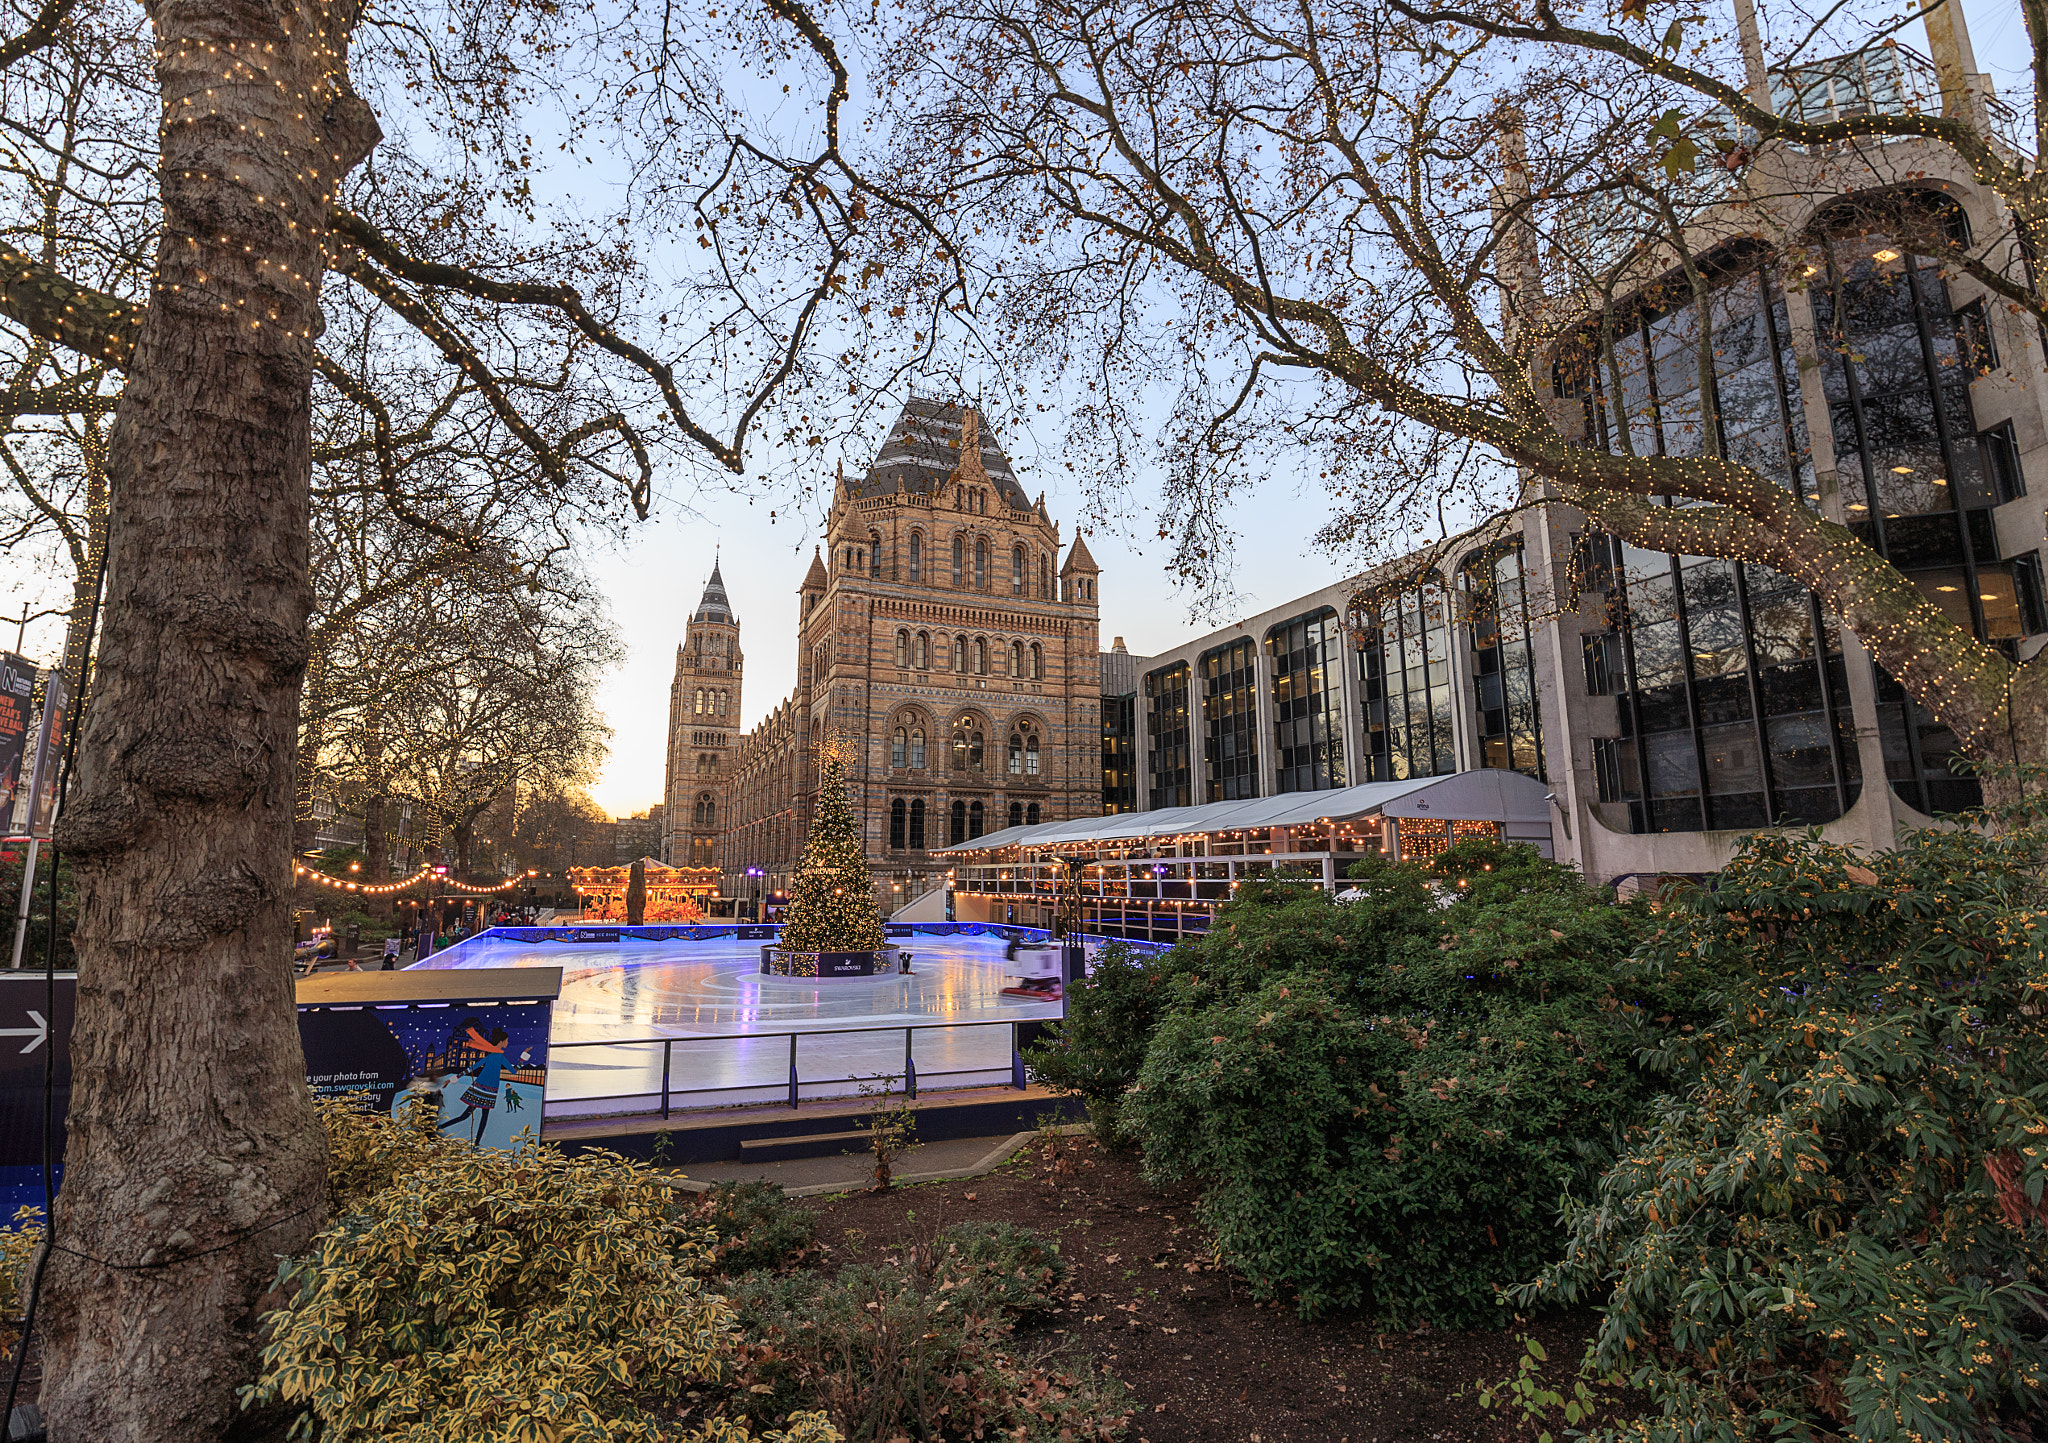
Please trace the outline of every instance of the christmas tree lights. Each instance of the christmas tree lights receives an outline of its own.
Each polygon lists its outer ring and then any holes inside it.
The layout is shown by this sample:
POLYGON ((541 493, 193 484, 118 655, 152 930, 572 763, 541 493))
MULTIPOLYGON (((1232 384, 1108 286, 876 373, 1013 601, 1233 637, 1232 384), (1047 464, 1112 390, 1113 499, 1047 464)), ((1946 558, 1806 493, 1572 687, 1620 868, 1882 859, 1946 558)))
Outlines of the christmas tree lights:
POLYGON ((884 947, 884 934, 862 840, 856 830, 847 791, 844 760, 830 743, 823 748, 818 811, 806 841, 803 866, 795 881, 779 945, 785 952, 873 952, 884 947))

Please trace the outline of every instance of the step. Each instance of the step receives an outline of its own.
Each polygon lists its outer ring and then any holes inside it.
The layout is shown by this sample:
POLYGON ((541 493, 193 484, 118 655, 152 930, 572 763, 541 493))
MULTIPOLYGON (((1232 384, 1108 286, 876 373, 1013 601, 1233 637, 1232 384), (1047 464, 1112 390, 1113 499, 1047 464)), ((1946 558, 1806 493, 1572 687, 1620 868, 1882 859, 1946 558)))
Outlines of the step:
MULTIPOLYGON (((777 1144, 796 1138, 830 1138, 833 1144, 808 1143, 826 1150, 868 1140, 865 1128, 874 1105, 864 1097, 806 1100, 800 1109, 754 1104, 678 1113, 666 1120, 650 1114, 546 1120, 542 1138, 571 1154, 600 1149, 677 1168, 711 1161, 771 1160, 747 1143, 777 1144)), ((1023 1091, 997 1086, 922 1091, 916 1102, 917 1141, 1006 1135, 1029 1130, 1048 1117, 1060 1122, 1078 1122, 1086 1116, 1077 1098, 1057 1095, 1035 1082, 1023 1091)))
POLYGON ((792 1136, 773 1136, 746 1138, 737 1144, 741 1159, 750 1162, 773 1161, 806 1157, 829 1156, 854 1151, 868 1151, 871 1145, 871 1134, 865 1127, 840 1131, 792 1136))

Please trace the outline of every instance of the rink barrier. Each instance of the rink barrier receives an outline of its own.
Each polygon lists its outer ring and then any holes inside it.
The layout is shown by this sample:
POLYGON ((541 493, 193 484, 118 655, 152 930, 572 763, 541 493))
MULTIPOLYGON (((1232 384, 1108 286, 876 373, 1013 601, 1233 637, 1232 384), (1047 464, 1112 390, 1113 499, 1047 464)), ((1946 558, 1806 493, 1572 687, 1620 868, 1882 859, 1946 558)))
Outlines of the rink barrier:
MULTIPOLYGON (((527 927, 492 927, 432 954, 412 966, 433 966, 443 957, 461 960, 466 948, 479 953, 489 950, 483 944, 493 941, 541 945, 552 943, 583 945, 643 941, 748 940, 774 943, 779 937, 781 924, 691 924, 669 925, 582 924, 571 926, 527 927)), ((955 922, 947 923, 884 924, 885 938, 892 939, 926 936, 993 936, 1015 941, 1048 941, 1051 936, 1049 929, 995 923, 955 922)), ((1081 933, 1083 943, 1121 942, 1141 955, 1159 955, 1174 945, 1081 933)))
MULTIPOLYGON (((869 1027, 838 1027, 616 1040, 600 1040, 550 1043, 551 1055, 578 1047, 662 1047, 662 1077, 658 1113, 664 1121, 671 1116, 672 1098, 738 1092, 759 1092, 771 1084, 755 1083, 676 1090, 672 1086, 674 1051, 678 1044, 738 1040, 789 1039, 788 1106, 798 1108, 803 1082, 798 1069, 798 1041, 801 1037, 903 1032, 905 1039, 903 1082, 906 1098, 916 1099, 920 1082, 955 1076, 980 1076, 989 1070, 982 1068, 919 1072, 915 1062, 914 1043, 916 1032, 979 1027, 1007 1027, 1011 1029, 1011 1087, 1021 1091, 1029 1085, 1022 1050, 1051 1019, 990 1019, 975 1021, 925 1023, 869 1027), (1028 1039, 1022 1029, 1033 1029, 1028 1039)), ((577 1105, 633 1101, 650 1095, 642 1093, 576 1098, 577 1105)), ((811 1079, 815 1082, 844 1082, 852 1078, 838 1076, 811 1079)))

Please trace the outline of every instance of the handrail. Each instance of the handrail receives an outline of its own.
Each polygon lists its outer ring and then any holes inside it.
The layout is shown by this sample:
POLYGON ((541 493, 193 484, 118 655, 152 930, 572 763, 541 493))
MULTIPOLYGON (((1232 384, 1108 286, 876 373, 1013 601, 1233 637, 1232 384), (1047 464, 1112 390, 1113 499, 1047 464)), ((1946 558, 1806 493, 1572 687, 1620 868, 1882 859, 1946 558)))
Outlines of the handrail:
MULTIPOLYGON (((901 1032, 905 1034, 905 1095, 916 1098, 919 1077, 914 1058, 914 1033, 926 1030, 1004 1026, 1011 1028, 1011 1086, 1021 1091, 1027 1087, 1026 1069, 1021 1054, 1021 1026, 1026 1023, 1061 1021, 1059 1017, 1042 1018, 984 1019, 868 1026, 764 1030, 721 1034, 689 1034, 680 1036, 550 1042, 549 1053, 571 1048, 648 1046, 659 1043, 663 1048, 659 1114, 665 1121, 671 1114, 673 1050, 677 1043, 788 1038, 789 1046, 788 1104, 798 1108, 803 1082, 798 1072, 797 1041, 798 1037, 901 1032)), ((713 1093, 762 1090, 774 1084, 752 1083, 685 1089, 690 1093, 713 1093)), ((574 1100, 581 1102, 608 1102, 649 1095, 641 1092, 574 1100)), ((961 1075, 988 1069, 955 1069, 924 1074, 927 1078, 961 1075)))

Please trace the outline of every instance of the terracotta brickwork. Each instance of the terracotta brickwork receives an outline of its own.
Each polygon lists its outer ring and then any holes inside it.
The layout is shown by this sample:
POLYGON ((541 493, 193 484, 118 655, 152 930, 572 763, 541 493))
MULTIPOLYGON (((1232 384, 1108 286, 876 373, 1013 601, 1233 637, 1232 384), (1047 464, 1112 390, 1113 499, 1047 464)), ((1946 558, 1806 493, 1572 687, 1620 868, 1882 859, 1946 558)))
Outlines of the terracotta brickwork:
POLYGON ((886 908, 940 884, 946 869, 929 850, 1016 824, 1097 814, 1102 803, 1096 564, 1077 538, 1062 560, 1059 525, 1020 488, 1000 447, 971 407, 912 400, 865 478, 839 477, 822 545, 800 587, 799 678, 795 693, 733 750, 727 811, 719 855, 728 895, 747 895, 749 866, 764 869, 763 891, 787 891, 815 801, 816 747, 829 734, 845 750, 854 808, 886 908))
POLYGON ((663 860, 676 867, 716 867, 719 839, 726 824, 726 798, 737 740, 744 664, 738 619, 731 608, 717 563, 699 603, 687 625, 685 641, 678 648, 675 676, 671 688, 665 793, 663 860))

